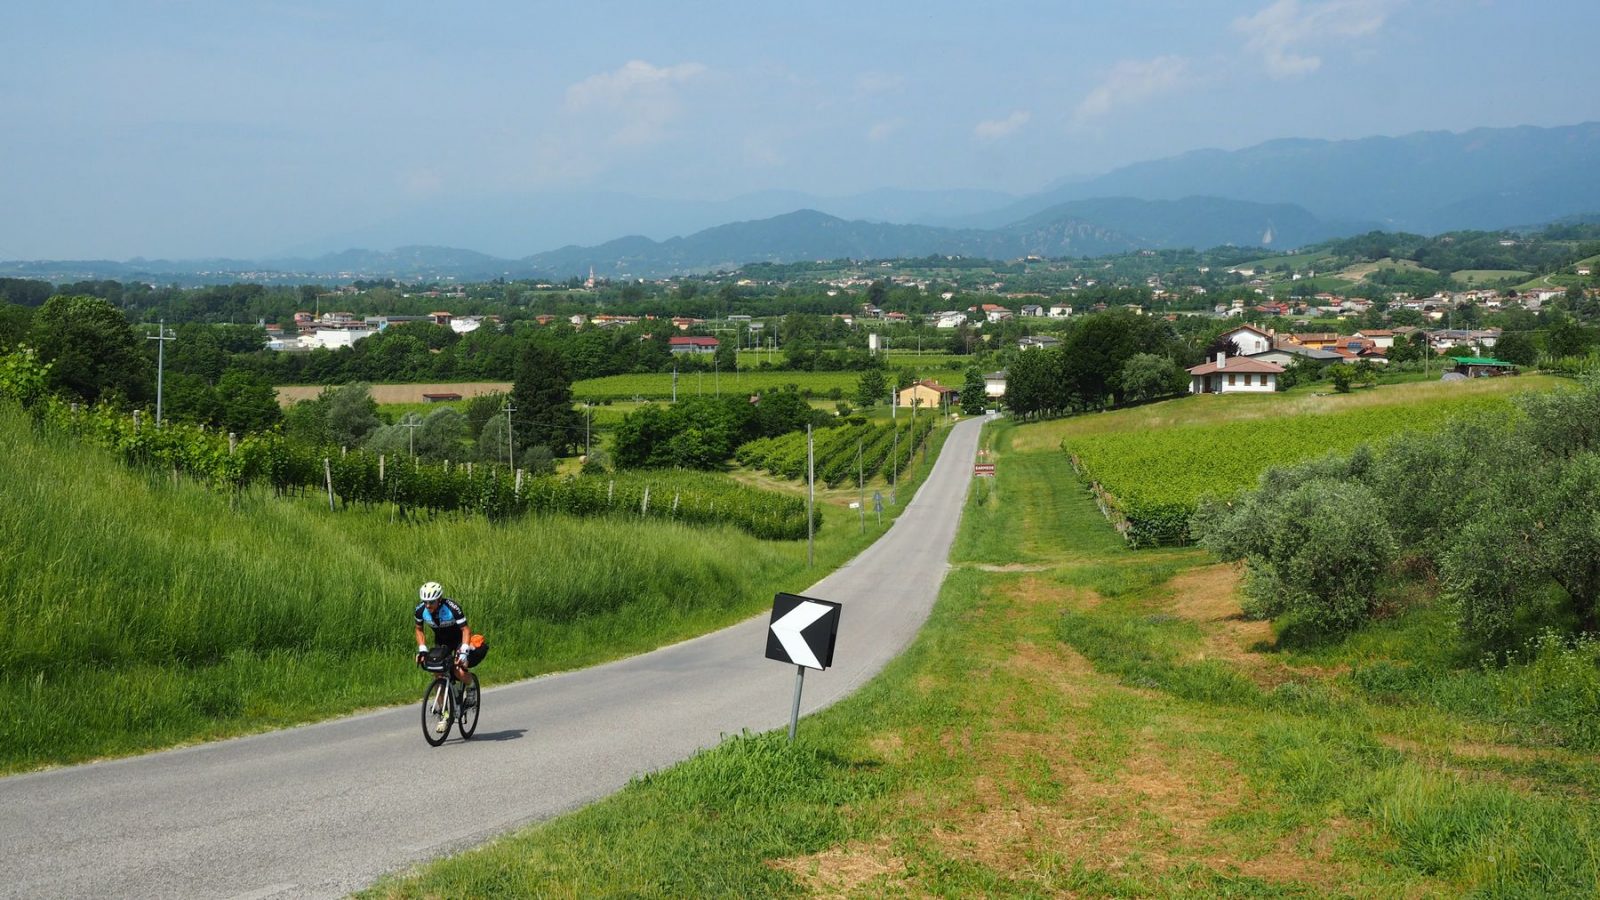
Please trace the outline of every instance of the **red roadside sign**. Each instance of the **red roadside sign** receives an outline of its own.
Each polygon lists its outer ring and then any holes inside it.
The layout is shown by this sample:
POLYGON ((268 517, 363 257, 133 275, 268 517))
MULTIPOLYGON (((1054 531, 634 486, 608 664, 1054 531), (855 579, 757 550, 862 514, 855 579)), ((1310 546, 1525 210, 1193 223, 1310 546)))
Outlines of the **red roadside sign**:
POLYGON ((995 477, 995 464, 991 463, 976 463, 974 466, 974 476, 995 477))

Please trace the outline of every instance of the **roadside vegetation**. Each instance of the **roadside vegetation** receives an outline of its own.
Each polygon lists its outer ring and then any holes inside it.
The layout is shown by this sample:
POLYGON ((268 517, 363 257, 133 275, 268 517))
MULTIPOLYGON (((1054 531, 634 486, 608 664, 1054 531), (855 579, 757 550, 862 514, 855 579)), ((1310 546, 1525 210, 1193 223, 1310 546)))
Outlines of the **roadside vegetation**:
MULTIPOLYGON (((1522 643, 1497 644, 1458 630, 1437 585, 1425 577, 1397 581, 1384 607, 1354 630, 1307 630, 1292 616, 1247 618, 1240 570, 1195 547, 1132 550, 1107 522, 1059 449, 1060 425, 999 423, 985 433, 998 476, 974 484, 941 599, 917 642, 860 693, 802 722, 793 747, 779 733, 739 736, 583 810, 374 886, 367 897, 635 894, 755 895, 1216 896, 1589 896, 1600 881, 1600 763, 1586 729, 1596 688, 1594 643, 1540 631, 1522 643)), ((1184 401, 1145 408, 1147 416, 1187 415, 1184 401)))
MULTIPOLYGON (((498 682, 600 662, 699 634, 757 613, 777 590, 794 590, 847 560, 888 527, 904 503, 857 524, 842 505, 830 514, 851 525, 818 531, 815 566, 807 567, 805 542, 760 540, 731 527, 542 514, 502 523, 451 514, 397 523, 385 508, 328 511, 325 499, 279 499, 260 486, 230 496, 161 469, 133 468, 56 432, 39 431, 31 418, 9 403, 0 403, 0 482, 8 486, 0 512, 0 594, 27 608, 0 637, 0 690, 15 702, 0 724, 0 771, 17 771, 285 726, 416 699, 410 623, 418 583, 436 579, 465 604, 496 650, 484 676, 498 682)), ((922 476, 914 471, 901 482, 901 500, 908 500, 922 476)))

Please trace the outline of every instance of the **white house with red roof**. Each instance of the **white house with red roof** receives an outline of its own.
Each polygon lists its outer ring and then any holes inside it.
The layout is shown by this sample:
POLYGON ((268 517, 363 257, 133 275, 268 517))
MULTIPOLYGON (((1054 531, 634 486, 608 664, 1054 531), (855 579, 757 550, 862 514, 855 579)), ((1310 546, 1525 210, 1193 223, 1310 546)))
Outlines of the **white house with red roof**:
POLYGON ((1213 393, 1270 393, 1277 390, 1277 379, 1284 371, 1283 367, 1270 362, 1244 357, 1228 357, 1220 352, 1214 361, 1187 369, 1191 377, 1190 394, 1213 393))
POLYGON ((1239 349, 1242 356, 1248 356, 1258 353, 1263 353, 1273 348, 1274 342, 1273 334, 1251 325, 1246 324, 1234 328, 1222 334, 1219 338, 1232 340, 1239 349))

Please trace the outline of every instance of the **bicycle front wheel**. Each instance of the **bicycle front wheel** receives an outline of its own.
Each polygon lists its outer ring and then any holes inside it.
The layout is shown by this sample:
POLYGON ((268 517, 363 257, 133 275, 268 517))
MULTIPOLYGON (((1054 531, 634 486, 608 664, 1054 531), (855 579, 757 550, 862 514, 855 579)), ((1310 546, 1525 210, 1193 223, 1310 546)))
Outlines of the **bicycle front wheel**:
POLYGON ((447 739, 454 710, 447 680, 440 678, 433 681, 425 691, 421 711, 422 728, 425 738, 431 746, 439 746, 447 739))
POLYGON ((465 684, 462 694, 466 701, 461 705, 457 715, 457 726, 463 739, 470 739, 476 730, 481 702, 481 694, 476 674, 468 672, 469 681, 465 684))

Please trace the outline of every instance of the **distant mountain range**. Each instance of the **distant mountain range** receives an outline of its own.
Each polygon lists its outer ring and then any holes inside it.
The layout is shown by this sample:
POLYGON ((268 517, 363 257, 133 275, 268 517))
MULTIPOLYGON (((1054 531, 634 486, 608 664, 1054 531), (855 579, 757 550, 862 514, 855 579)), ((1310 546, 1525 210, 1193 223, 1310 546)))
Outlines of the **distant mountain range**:
POLYGON ((1600 122, 1554 128, 1479 129, 1462 133, 1432 132, 1344 141, 1277 140, 1236 151, 1204 150, 1127 166, 1097 177, 1063 182, 1022 199, 985 191, 877 191, 837 199, 773 191, 717 203, 650 200, 615 194, 565 194, 438 211, 428 223, 393 223, 367 233, 375 238, 389 227, 416 233, 494 234, 534 241, 582 208, 589 235, 605 223, 634 222, 633 236, 510 258, 439 246, 407 245, 391 251, 306 252, 265 260, 36 261, 0 263, 0 276, 197 282, 227 280, 285 281, 361 277, 416 279, 565 278, 576 275, 647 277, 732 269, 748 262, 951 255, 1005 259, 1023 256, 1094 256, 1144 249, 1230 245, 1291 248, 1377 228, 1424 233, 1528 226, 1600 209, 1600 122), (557 203, 564 213, 552 218, 539 205, 557 203), (683 235, 655 241, 642 233, 683 235))

